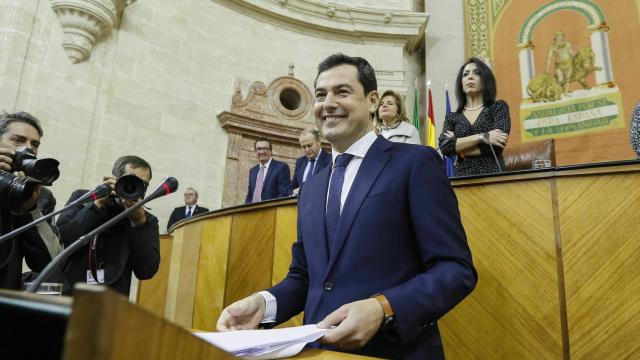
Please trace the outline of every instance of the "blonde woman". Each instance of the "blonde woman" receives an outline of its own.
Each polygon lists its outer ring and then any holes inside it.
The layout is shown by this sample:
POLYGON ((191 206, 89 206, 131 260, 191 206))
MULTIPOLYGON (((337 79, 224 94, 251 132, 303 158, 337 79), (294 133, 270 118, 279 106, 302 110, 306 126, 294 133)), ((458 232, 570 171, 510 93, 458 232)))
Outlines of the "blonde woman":
POLYGON ((375 115, 375 127, 377 132, 390 141, 395 142, 407 143, 421 145, 419 132, 413 125, 409 123, 403 103, 402 98, 399 94, 391 90, 388 90, 383 93, 375 115))

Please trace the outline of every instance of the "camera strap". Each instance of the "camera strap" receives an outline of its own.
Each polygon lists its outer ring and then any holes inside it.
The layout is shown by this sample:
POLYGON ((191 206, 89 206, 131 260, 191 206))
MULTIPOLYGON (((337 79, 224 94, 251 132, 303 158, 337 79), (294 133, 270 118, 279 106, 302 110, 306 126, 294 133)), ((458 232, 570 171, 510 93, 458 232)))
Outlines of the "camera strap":
MULTIPOLYGON (((99 265, 97 257, 97 247, 98 235, 96 235, 90 243, 88 251, 88 259, 89 271, 95 283, 100 284, 104 284, 104 270, 98 269, 99 265), (98 273, 101 272, 101 274, 98 273)), ((87 282, 89 283, 89 278, 87 282)))

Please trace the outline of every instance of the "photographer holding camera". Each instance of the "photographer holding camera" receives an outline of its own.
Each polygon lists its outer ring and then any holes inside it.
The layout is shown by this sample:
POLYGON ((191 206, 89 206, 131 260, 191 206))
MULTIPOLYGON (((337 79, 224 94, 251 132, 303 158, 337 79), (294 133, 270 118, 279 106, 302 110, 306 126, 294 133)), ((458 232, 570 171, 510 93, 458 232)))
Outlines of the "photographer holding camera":
MULTIPOLYGON (((30 222, 42 216, 38 201, 43 191, 55 204, 55 200, 49 191, 42 188, 41 184, 46 182, 49 186, 57 177, 57 161, 50 159, 54 164, 55 169, 45 169, 52 170, 52 176, 43 182, 25 176, 26 169, 24 165, 35 164, 35 159, 43 132, 39 120, 26 112, 17 112, 10 114, 6 113, 0 114, 0 233, 5 234, 30 222)), ((22 289, 22 263, 24 258, 31 271, 40 272, 63 248, 48 223, 41 223, 34 228, 14 237, 0 245, 0 288, 17 289, 22 289)))
MULTIPOLYGON (((132 213, 125 219, 97 236, 71 256, 63 267, 64 283, 64 294, 72 293, 74 283, 104 284, 128 296, 130 289, 132 270, 138 279, 149 279, 154 276, 158 269, 160 260, 158 219, 141 207, 132 213)), ((110 185, 114 190, 111 196, 78 206, 61 215, 57 222, 62 242, 68 246, 82 236, 106 222, 143 198, 152 175, 151 167, 148 162, 136 156, 123 156, 114 163, 112 175, 103 178, 104 183, 110 185)), ((70 204, 89 190, 75 190, 66 204, 70 204)))

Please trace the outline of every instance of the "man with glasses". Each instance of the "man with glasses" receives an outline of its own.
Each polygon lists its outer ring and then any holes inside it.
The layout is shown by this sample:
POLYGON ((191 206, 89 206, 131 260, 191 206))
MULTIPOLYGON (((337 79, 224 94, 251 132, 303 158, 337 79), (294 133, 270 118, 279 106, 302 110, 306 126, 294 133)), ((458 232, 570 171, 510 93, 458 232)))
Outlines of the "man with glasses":
POLYGON ((209 211, 209 209, 202 207, 197 205, 198 197, 198 193, 195 189, 191 188, 187 188, 184 194, 184 198, 185 206, 177 207, 173 210, 167 225, 167 230, 176 222, 186 218, 205 213, 209 211))
POLYGON ((272 148, 270 140, 262 137, 257 139, 254 145, 259 164, 250 169, 248 183, 248 188, 245 203, 253 203, 271 199, 290 196, 292 193, 290 178, 290 171, 288 165, 282 162, 272 159, 272 148))
MULTIPOLYGON (((120 222, 96 237, 73 254, 63 268, 65 294, 71 293, 73 285, 78 282, 107 285, 125 295, 129 295, 132 270, 138 279, 144 280, 152 278, 158 270, 160 260, 159 247, 159 227, 157 218, 140 207, 120 222)), ((113 195, 77 207, 61 215, 57 222, 59 228, 61 241, 68 247, 83 235, 98 227, 134 204, 141 199, 130 200, 122 199, 113 195)), ((123 156, 116 161, 111 175, 103 178, 104 183, 114 187, 117 179, 125 175, 136 175, 147 185, 153 176, 150 164, 137 156, 123 156)), ((85 194, 88 190, 75 190, 66 204, 69 204, 85 194)))

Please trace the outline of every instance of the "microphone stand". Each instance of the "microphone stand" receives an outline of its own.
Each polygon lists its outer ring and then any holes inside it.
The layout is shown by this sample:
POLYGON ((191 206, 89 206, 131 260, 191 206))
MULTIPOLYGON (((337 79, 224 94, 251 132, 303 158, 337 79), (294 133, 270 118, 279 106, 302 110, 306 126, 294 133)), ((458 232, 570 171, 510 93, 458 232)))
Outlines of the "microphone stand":
POLYGON ((65 260, 78 249, 87 243, 92 238, 115 224, 119 222, 131 213, 150 201, 173 192, 177 189, 178 184, 176 178, 169 177, 158 186, 150 196, 143 199, 133 205, 89 233, 82 236, 59 254, 45 267, 26 290, 26 292, 35 293, 40 285, 61 262, 65 260))
POLYGON ((92 201, 106 196, 111 192, 111 188, 107 185, 101 184, 92 191, 88 192, 73 202, 67 205, 61 209, 52 213, 48 214, 37 219, 0 237, 0 245, 5 241, 20 234, 29 229, 40 223, 49 219, 75 206, 84 203, 88 200, 92 201))
POLYGON ((501 166, 499 162, 496 154, 492 144, 490 142, 488 143, 492 152, 493 157, 499 170, 499 172, 501 172, 503 171, 501 166))

